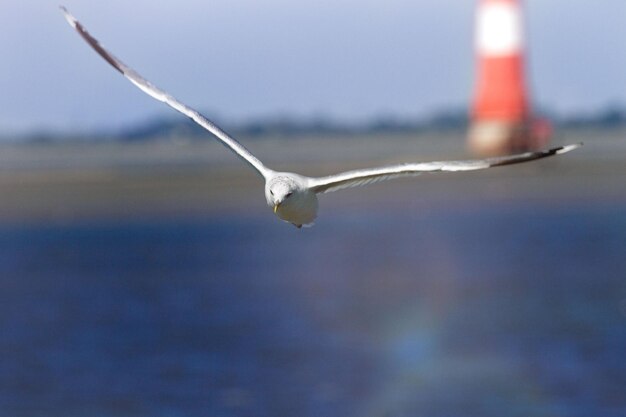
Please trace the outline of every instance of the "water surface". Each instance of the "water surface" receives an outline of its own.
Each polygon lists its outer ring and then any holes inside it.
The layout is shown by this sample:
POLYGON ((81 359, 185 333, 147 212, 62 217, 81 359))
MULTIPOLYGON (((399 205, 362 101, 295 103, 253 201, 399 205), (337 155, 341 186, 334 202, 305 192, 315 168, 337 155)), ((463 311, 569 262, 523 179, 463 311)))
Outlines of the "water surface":
POLYGON ((556 204, 530 203, 513 205, 503 202, 488 207, 443 205, 417 213, 403 207, 366 210, 328 210, 316 228, 300 231, 278 223, 265 213, 136 220, 88 220, 58 224, 2 225, 0 234, 0 416, 273 416, 477 416, 626 416, 626 204, 568 203, 556 204))

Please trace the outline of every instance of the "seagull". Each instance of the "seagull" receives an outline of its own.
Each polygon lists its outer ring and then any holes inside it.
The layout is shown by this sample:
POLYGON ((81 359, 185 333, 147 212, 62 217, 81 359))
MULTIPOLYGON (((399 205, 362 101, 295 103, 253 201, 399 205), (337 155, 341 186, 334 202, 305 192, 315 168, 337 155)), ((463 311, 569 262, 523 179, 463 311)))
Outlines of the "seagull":
POLYGON ((265 183, 265 196, 267 204, 278 218, 299 228, 312 225, 317 216, 318 208, 318 195, 351 187, 362 186, 391 179, 416 176, 424 173, 470 171, 515 164, 544 158, 568 152, 580 147, 581 143, 568 145, 540 151, 523 153, 514 155, 476 160, 408 163, 354 170, 323 177, 309 177, 289 172, 280 172, 272 170, 265 165, 240 143, 200 113, 154 85, 103 47, 65 7, 60 7, 67 21, 87 43, 93 49, 106 61, 137 87, 153 98, 166 104, 191 119, 212 134, 225 146, 233 152, 260 175, 265 183))

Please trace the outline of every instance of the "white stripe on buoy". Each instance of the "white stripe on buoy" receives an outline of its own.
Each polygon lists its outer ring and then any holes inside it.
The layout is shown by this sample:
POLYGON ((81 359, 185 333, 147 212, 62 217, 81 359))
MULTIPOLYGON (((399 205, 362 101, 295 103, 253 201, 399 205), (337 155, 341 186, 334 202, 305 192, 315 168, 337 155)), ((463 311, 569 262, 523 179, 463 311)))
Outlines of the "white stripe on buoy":
POLYGON ((478 12, 477 25, 477 47, 479 52, 488 56, 503 56, 515 54, 521 51, 523 44, 523 33, 521 13, 518 6, 514 3, 494 1, 485 3, 481 6, 478 12))

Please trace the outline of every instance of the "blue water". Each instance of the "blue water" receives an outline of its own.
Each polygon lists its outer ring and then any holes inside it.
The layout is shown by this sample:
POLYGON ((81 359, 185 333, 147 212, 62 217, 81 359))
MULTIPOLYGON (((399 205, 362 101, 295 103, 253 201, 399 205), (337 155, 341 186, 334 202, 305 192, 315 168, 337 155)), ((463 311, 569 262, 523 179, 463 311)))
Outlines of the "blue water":
POLYGON ((55 225, 0 225, 0 416, 258 416, 419 416, 423 417, 480 416, 626 416, 626 205, 569 204, 544 205, 529 203, 521 206, 445 207, 410 213, 405 209, 327 212, 314 229, 300 231, 272 219, 268 214, 132 221, 95 220, 55 225))

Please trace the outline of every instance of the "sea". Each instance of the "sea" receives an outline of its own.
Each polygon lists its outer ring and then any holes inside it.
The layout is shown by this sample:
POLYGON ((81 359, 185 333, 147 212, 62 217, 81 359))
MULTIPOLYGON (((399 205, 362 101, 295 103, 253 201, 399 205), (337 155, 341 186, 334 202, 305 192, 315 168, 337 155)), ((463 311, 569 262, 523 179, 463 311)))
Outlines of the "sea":
POLYGON ((511 416, 626 417, 626 202, 579 201, 547 202, 543 201, 443 204, 422 211, 391 204, 372 208, 327 210, 313 228, 299 230, 276 220, 269 213, 243 212, 158 218, 108 219, 0 224, 0 417, 171 417, 194 416, 227 417, 504 417, 511 416))

